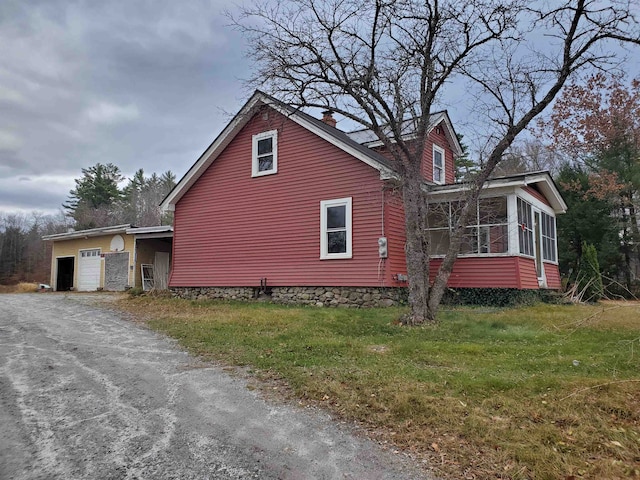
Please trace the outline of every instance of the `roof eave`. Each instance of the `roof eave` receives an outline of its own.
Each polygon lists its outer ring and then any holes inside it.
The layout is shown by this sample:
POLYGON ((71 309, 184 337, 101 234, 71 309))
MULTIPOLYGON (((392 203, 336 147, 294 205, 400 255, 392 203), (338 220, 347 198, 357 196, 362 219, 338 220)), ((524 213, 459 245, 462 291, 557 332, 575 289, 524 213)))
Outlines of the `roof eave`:
POLYGON ((198 159, 163 200, 160 205, 161 210, 173 211, 176 204, 191 187, 208 167, 226 147, 240 130, 249 120, 249 113, 260 101, 263 96, 262 92, 256 91, 229 123, 200 156, 198 159))
POLYGON ((131 228, 131 224, 123 224, 120 225, 83 230, 64 233, 48 235, 43 236, 41 240, 48 241, 69 240, 81 238, 86 238, 107 235, 114 235, 122 233, 126 233, 127 229, 131 228))
POLYGON ((175 210, 175 205, 193 185, 206 169, 210 166, 248 121, 254 108, 259 104, 267 105, 301 126, 379 171, 382 179, 389 167, 380 161, 376 161, 373 154, 367 154, 350 145, 336 136, 330 134, 326 131, 307 119, 296 110, 272 98, 260 91, 256 91, 253 95, 245 104, 232 120, 205 151, 165 198, 160 205, 161 209, 171 211, 175 210))
MULTIPOLYGON (((523 187, 531 185, 538 185, 542 193, 556 214, 565 214, 568 208, 566 204, 549 173, 545 171, 541 172, 534 172, 530 174, 522 174, 506 177, 487 180, 482 189, 492 189, 510 187, 523 187)), ((459 192, 467 191, 470 187, 470 183, 459 183, 450 185, 436 186, 430 185, 432 193, 439 195, 453 194, 459 192)))

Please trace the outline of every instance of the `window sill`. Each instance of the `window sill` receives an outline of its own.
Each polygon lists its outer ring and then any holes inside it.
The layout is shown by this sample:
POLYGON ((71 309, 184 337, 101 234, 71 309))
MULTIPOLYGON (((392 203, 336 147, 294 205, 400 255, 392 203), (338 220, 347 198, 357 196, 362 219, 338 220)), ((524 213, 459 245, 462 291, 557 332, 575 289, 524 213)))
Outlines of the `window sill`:
POLYGON ((272 175, 277 173, 277 170, 271 170, 267 171, 257 172, 252 172, 252 178, 265 176, 272 175))
POLYGON ((322 255, 320 256, 320 260, 334 260, 347 259, 351 259, 353 254, 349 253, 344 253, 342 254, 334 254, 322 255))

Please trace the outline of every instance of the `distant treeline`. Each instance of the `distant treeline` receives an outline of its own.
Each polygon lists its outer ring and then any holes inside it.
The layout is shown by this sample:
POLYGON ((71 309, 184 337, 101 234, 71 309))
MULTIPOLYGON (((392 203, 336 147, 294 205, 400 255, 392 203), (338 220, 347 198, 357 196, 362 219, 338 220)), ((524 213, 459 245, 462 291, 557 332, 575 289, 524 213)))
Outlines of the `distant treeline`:
POLYGON ((118 167, 112 164, 98 164, 82 170, 82 176, 75 180, 76 186, 70 193, 69 200, 62 205, 63 209, 58 215, 29 214, 0 214, 0 284, 13 284, 23 281, 48 283, 51 260, 51 246, 42 240, 42 236, 76 230, 81 230, 113 225, 128 224, 139 226, 150 226, 172 223, 171 214, 163 214, 159 207, 160 202, 175 185, 176 176, 170 171, 158 175, 154 173, 147 177, 141 168, 129 179, 124 178, 118 167), (126 181, 125 187, 120 188, 119 184, 126 181))

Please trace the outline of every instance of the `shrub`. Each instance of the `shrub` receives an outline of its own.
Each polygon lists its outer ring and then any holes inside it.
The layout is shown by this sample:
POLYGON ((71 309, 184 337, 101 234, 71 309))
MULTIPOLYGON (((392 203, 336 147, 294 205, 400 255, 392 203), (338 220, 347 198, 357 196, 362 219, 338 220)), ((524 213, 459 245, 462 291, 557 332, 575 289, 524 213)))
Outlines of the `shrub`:
POLYGON ((523 290, 512 288, 462 288, 458 289, 448 289, 443 299, 443 303, 449 305, 466 305, 489 306, 496 306, 500 307, 522 305, 529 305, 541 301, 541 293, 537 290, 523 290))
POLYGON ((132 296, 140 296, 144 294, 145 293, 142 287, 134 287, 127 290, 127 293, 132 296))
POLYGON ((16 292, 19 293, 30 293, 37 292, 38 290, 38 284, 35 283, 21 282, 16 286, 16 292))
POLYGON ((596 249, 594 245, 583 242, 582 247, 582 254, 580 259, 576 282, 577 286, 577 292, 581 300, 588 302, 595 302, 603 297, 603 281, 599 266, 596 249))

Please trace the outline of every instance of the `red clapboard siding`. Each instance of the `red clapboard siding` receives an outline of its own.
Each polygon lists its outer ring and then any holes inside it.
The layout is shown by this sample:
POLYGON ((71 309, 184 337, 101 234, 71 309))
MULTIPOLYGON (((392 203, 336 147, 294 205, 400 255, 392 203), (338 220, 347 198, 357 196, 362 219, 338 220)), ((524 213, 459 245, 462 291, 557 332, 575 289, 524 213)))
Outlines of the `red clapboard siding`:
MULTIPOLYGON (((451 147, 442 128, 438 130, 438 126, 429 133, 423 154, 421 169, 422 174, 425 180, 429 182, 433 182, 433 143, 444 149, 445 153, 445 183, 449 184, 455 182, 455 174, 454 155, 451 147)), ((386 158, 393 160, 392 156, 388 150, 384 147, 375 147, 374 150, 386 158)))
POLYGON ((560 289, 562 285, 561 284, 561 280, 558 265, 550 263, 544 262, 544 270, 547 284, 547 288, 552 289, 560 289))
POLYGON ((423 177, 428 181, 433 181, 433 144, 437 145, 444 149, 445 153, 445 183, 449 184, 455 182, 455 169, 453 152, 445 135, 443 127, 434 127, 428 135, 428 140, 423 153, 422 168, 423 177))
POLYGON ((378 172, 289 120, 271 111, 266 121, 260 113, 253 117, 176 205, 173 264, 170 286, 259 286, 261 277, 267 277, 269 286, 381 286, 384 282, 384 272, 379 270, 378 239, 381 234, 382 212, 382 185, 378 172), (352 196, 353 218, 353 259, 320 260, 320 201, 352 196), (252 135, 274 129, 278 129, 278 173, 255 178, 251 178, 252 135))
MULTIPOLYGON (((457 259, 447 285, 453 288, 521 288, 517 268, 519 257, 465 257, 457 259)), ((433 281, 442 262, 442 259, 432 259, 430 263, 430 275, 433 281)))
POLYGON ((396 286, 406 286, 406 282, 398 282, 393 279, 393 275, 402 274, 406 274, 405 239, 406 241, 404 211, 401 197, 399 192, 395 191, 386 191, 385 196, 385 231, 388 241, 388 257, 385 262, 388 284, 396 286))
POLYGON ((548 201, 543 194, 538 191, 537 189, 530 186, 526 186, 522 189, 531 195, 545 205, 549 206, 549 202, 548 201))
POLYGON ((516 257, 518 260, 518 266, 520 279, 520 283, 519 288, 524 289, 538 289, 539 287, 535 263, 534 259, 530 258, 520 257, 516 257))

